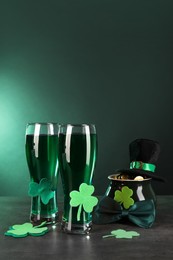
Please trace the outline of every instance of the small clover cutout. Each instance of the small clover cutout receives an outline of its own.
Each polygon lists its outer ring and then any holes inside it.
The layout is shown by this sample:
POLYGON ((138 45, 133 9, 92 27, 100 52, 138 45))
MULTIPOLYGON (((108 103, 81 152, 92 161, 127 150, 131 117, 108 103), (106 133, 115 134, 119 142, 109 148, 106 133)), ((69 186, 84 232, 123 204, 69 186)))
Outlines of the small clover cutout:
POLYGON ((40 180, 39 184, 35 182, 30 182, 29 187, 28 195, 32 197, 40 196, 42 203, 46 205, 47 203, 48 205, 49 200, 54 197, 54 191, 51 190, 51 183, 48 179, 44 178, 40 180))
POLYGON ((117 190, 115 192, 114 200, 120 203, 121 204, 123 204, 123 206, 126 210, 127 209, 134 204, 134 200, 131 198, 130 198, 133 194, 133 190, 129 188, 126 186, 124 186, 121 191, 117 190))
POLYGON ((9 229, 5 234, 6 236, 10 236, 14 237, 19 238, 25 237, 29 235, 34 236, 41 236, 48 232, 48 228, 46 227, 42 227, 47 223, 45 222, 44 222, 37 226, 34 226, 30 223, 26 223, 19 225, 14 225, 11 227, 9 229))
POLYGON ((82 207, 83 206, 84 211, 88 213, 91 213, 93 210, 94 206, 96 206, 98 202, 98 199, 95 197, 90 195, 92 195, 94 191, 94 186, 92 185, 87 185, 86 183, 82 183, 79 188, 79 191, 77 191, 75 190, 70 192, 70 196, 71 198, 70 202, 70 206, 75 207, 80 207, 78 208, 77 217, 77 221, 80 221, 80 218, 82 207))
POLYGON ((105 238, 111 237, 120 238, 125 238, 130 239, 134 237, 135 236, 140 236, 140 234, 138 232, 134 231, 127 231, 122 229, 119 229, 111 231, 111 235, 107 235, 102 237, 105 238))

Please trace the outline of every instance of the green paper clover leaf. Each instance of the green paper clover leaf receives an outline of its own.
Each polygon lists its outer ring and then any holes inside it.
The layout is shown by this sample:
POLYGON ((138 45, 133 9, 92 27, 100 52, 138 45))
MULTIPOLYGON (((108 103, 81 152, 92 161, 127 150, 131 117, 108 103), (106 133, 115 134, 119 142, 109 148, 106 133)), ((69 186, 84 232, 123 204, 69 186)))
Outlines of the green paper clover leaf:
POLYGON ((119 229, 111 231, 111 235, 107 235, 102 237, 105 238, 111 237, 120 238, 125 238, 130 239, 134 237, 135 236, 140 236, 140 234, 138 232, 134 231, 127 231, 122 229, 119 229))
POLYGON ((127 209, 134 204, 134 200, 131 198, 130 198, 133 194, 133 190, 129 188, 126 186, 124 186, 121 191, 117 190, 115 192, 114 200, 120 203, 121 204, 123 204, 123 206, 126 210, 127 209))
POLYGON ((98 202, 98 199, 95 197, 90 195, 92 195, 94 191, 94 186, 92 185, 87 185, 86 183, 82 183, 79 188, 79 191, 77 191, 75 190, 70 192, 70 196, 71 198, 70 202, 70 206, 75 207, 80 207, 78 208, 77 217, 77 221, 80 221, 80 218, 82 207, 83 206, 84 211, 88 213, 91 213, 93 210, 94 206, 96 206, 98 202))
POLYGON ((34 236, 41 236, 48 232, 48 228, 46 227, 42 227, 44 226, 46 222, 44 222, 37 226, 34 226, 30 223, 26 223, 19 225, 14 225, 11 227, 9 229, 5 234, 5 235, 14 237, 18 238, 25 237, 29 235, 34 236))
POLYGON ((39 184, 35 182, 30 182, 29 187, 28 195, 32 197, 40 196, 42 203, 46 205, 47 203, 48 205, 49 200, 54 197, 54 191, 51 190, 51 183, 48 179, 44 178, 40 180, 39 184))

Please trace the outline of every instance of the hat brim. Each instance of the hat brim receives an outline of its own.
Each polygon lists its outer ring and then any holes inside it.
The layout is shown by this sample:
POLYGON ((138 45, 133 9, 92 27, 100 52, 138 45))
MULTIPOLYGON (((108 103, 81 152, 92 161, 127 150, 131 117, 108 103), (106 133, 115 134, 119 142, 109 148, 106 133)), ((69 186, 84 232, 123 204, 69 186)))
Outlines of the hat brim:
POLYGON ((131 169, 120 169, 116 170, 116 173, 123 173, 130 174, 141 175, 143 177, 149 177, 155 180, 156 180, 160 181, 165 182, 165 179, 161 177, 159 177, 154 174, 152 173, 154 172, 144 170, 142 169, 138 169, 135 168, 131 169))

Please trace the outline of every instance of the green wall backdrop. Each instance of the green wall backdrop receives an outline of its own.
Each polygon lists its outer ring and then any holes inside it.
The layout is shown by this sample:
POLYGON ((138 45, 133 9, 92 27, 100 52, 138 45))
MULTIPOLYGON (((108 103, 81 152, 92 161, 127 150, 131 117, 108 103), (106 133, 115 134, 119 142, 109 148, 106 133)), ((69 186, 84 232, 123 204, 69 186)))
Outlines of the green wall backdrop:
MULTIPOLYGON (((112 173, 118 168, 128 167, 129 162, 128 145, 133 139, 141 137, 154 139, 159 141, 162 149, 157 168, 157 174, 168 179, 166 183, 154 182, 154 187, 157 194, 173 194, 173 171, 172 167, 173 155, 173 89, 173 0, 167 0, 48 0, 0 0, 0 195, 14 195, 27 196, 29 176, 25 158, 24 143, 25 127, 27 122, 45 121, 84 123, 96 123, 98 135, 98 157, 94 180, 97 194, 103 194, 108 184, 107 176, 112 173)), ((59 190, 59 195, 63 194, 60 181, 59 190)))

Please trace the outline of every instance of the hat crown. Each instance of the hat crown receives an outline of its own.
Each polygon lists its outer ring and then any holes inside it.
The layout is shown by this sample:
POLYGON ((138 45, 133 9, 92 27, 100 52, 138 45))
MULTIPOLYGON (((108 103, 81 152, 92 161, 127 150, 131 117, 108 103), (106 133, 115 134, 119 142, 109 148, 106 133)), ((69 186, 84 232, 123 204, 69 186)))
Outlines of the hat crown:
POLYGON ((160 153, 160 146, 158 142, 152 140, 146 139, 137 139, 135 140, 129 144, 130 162, 135 161, 140 161, 144 163, 156 164, 157 161, 160 153))

